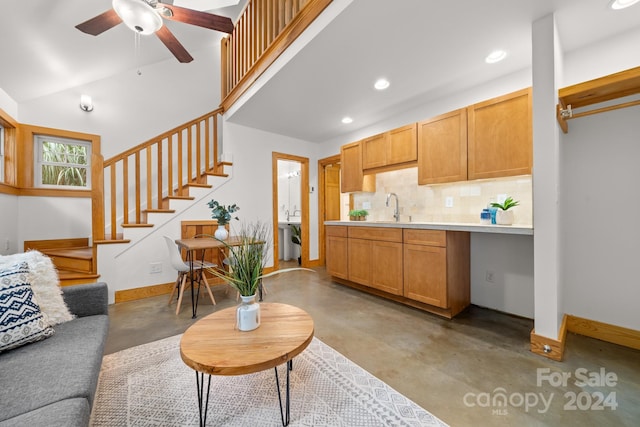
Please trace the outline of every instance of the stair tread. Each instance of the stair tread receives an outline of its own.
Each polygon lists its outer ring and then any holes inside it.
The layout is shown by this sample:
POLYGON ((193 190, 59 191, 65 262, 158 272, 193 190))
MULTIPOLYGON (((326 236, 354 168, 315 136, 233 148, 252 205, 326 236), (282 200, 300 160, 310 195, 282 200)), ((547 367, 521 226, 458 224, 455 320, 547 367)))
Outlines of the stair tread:
POLYGON ((128 223, 126 224, 122 224, 120 225, 124 228, 149 228, 154 227, 154 224, 141 223, 139 224, 132 223, 128 223))
POLYGON ((79 259, 92 259, 93 255, 93 249, 90 247, 78 247, 74 248, 70 248, 48 249, 43 249, 41 252, 49 256, 60 257, 72 258, 79 259))
POLYGON ((148 209, 143 211, 143 212, 152 213, 175 213, 175 210, 173 209, 148 209))
POLYGON ((101 276, 99 274, 78 272, 69 270, 58 270, 58 276, 60 280, 76 279, 81 278, 97 278, 101 276))
POLYGON ((192 183, 190 183, 186 185, 190 187, 207 188, 212 188, 212 185, 208 184, 192 183))
POLYGON ((206 175, 221 177, 228 177, 229 175, 227 173, 211 172, 206 172, 206 175))
POLYGON ((167 196, 166 199, 186 200, 193 200, 196 198, 192 196, 177 196, 173 195, 175 196, 167 196))

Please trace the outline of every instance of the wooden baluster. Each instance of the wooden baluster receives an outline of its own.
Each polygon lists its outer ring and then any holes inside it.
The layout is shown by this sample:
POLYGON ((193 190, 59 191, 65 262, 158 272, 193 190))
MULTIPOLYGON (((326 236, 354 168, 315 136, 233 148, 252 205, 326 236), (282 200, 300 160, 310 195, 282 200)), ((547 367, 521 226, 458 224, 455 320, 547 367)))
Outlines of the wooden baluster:
POLYGON ((157 178, 157 208, 161 209, 163 185, 163 175, 162 173, 163 169, 162 165, 163 161, 162 154, 163 150, 162 149, 162 140, 160 140, 156 143, 157 147, 157 164, 156 168, 157 178))
POLYGON ((196 173, 195 178, 196 182, 200 182, 200 178, 202 173, 202 155, 201 153, 202 149, 201 145, 202 145, 201 131, 200 122, 195 123, 196 131, 196 173))
POLYGON ((218 149, 219 151, 218 142, 218 135, 217 122, 218 116, 217 114, 213 116, 213 168, 214 172, 218 172, 218 149))
POLYGON ((116 200, 116 163, 112 163, 110 166, 110 192, 111 204, 110 202, 111 218, 110 222, 111 230, 111 239, 115 240, 117 235, 116 222, 116 209, 117 205, 116 200))
POLYGON ((134 169, 135 176, 134 181, 135 195, 136 217, 136 222, 140 224, 141 212, 141 172, 140 157, 140 153, 141 152, 137 151, 134 156, 135 170, 134 169))
POLYGON ((123 224, 129 224, 128 195, 128 159, 126 156, 122 161, 123 168, 122 173, 122 180, 123 180, 122 184, 123 192, 122 190, 123 198, 123 224))
MULTIPOLYGON (((210 152, 210 127, 209 125, 210 121, 210 117, 208 116, 204 119, 203 124, 205 132, 205 143, 204 141, 205 149, 205 165, 204 172, 210 170, 211 166, 210 159, 211 161, 210 152)), ((205 182, 206 184, 206 177, 205 182)))
POLYGON ((192 134, 191 127, 187 127, 187 170, 186 185, 193 181, 193 161, 192 157, 193 157, 192 134))
POLYGON ((167 196, 170 197, 174 195, 173 188, 173 146, 172 148, 173 140, 173 134, 169 134, 167 138, 167 196))
POLYGON ((178 172, 177 181, 178 179, 178 186, 177 191, 179 196, 182 196, 183 182, 183 159, 182 136, 182 131, 179 131, 178 134, 178 172))
MULTIPOLYGON (((152 147, 148 146, 145 151, 146 151, 146 175, 147 190, 146 192, 147 196, 147 200, 146 204, 148 210, 152 208, 152 163, 151 148, 152 147)), ((137 205, 136 207, 137 211, 139 208, 137 205)))

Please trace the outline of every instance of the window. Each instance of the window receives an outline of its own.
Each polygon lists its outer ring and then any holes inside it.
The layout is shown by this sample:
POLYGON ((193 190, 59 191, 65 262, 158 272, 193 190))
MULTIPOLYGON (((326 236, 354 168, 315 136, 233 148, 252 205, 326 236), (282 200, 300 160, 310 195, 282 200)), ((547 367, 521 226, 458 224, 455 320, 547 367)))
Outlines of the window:
POLYGON ((61 187, 69 189, 91 189, 90 176, 91 142, 66 138, 62 138, 43 135, 35 135, 35 187, 61 187))

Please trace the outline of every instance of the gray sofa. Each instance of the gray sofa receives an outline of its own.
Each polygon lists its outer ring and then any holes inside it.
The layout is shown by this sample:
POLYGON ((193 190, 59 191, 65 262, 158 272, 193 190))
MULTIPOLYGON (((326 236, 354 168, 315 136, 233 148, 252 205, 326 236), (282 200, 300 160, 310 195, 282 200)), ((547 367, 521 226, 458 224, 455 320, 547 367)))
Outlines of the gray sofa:
POLYGON ((65 302, 76 319, 54 326, 54 335, 42 341, 26 345, 0 354, 0 427, 44 426, 55 427, 88 426, 102 360, 104 345, 108 331, 108 296, 106 283, 62 287, 65 302))

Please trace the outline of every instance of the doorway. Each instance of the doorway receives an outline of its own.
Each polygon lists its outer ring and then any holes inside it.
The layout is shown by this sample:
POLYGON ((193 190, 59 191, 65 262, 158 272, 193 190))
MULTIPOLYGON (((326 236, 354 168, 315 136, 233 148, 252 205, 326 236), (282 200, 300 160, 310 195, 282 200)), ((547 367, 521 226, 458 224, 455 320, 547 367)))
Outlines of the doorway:
MULTIPOLYGON (((294 245, 294 249, 299 249, 300 264, 304 267, 309 266, 309 158, 280 153, 273 152, 272 157, 273 231, 273 253, 274 269, 279 269, 280 261, 280 252, 284 253, 286 248, 291 248, 291 237, 292 225, 298 227, 300 245, 294 245), (279 238, 282 233, 283 241, 279 238)), ((297 253, 294 259, 298 259, 297 253)))
POLYGON ((342 195, 340 191, 340 155, 335 155, 330 157, 318 160, 318 210, 319 261, 320 265, 325 265, 325 234, 324 221, 337 220, 341 220, 341 205, 342 195))

